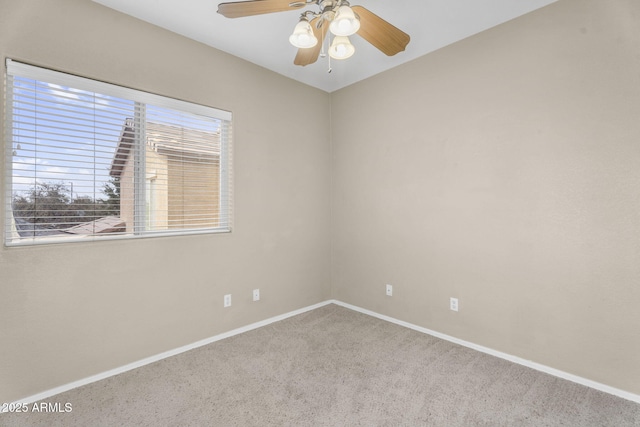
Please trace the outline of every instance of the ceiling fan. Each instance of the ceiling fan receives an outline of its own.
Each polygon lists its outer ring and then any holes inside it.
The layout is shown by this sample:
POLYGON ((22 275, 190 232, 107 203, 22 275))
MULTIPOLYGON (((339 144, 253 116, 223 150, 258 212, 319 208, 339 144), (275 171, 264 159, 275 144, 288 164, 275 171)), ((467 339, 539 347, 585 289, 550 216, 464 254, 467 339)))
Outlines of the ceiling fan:
POLYGON ((356 33, 388 56, 392 56, 404 50, 410 40, 410 36, 362 6, 351 6, 347 0, 306 0, 302 1, 282 0, 252 0, 224 3, 220 3, 217 12, 228 18, 234 18, 287 11, 305 7, 309 5, 318 5, 319 11, 305 10, 288 41, 299 49, 294 60, 295 65, 305 66, 316 62, 323 49, 323 40, 328 33, 334 34, 333 41, 328 49, 329 57, 336 59, 345 59, 353 55, 355 48, 350 42, 348 37, 356 33))

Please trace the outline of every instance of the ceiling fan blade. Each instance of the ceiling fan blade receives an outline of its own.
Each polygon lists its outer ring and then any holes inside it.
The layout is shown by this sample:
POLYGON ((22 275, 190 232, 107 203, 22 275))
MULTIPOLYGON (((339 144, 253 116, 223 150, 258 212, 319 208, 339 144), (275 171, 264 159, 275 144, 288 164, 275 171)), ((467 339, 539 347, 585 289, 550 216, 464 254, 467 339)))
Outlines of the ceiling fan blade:
POLYGON ((306 2, 297 2, 290 0, 253 0, 251 1, 247 1, 223 3, 219 3, 217 12, 228 18, 234 18, 285 11, 292 10, 306 5, 306 2))
POLYGON ((368 10, 361 6, 352 6, 352 10, 360 17, 360 28, 357 33, 359 35, 388 56, 392 56, 402 51, 404 51, 410 40, 410 36, 399 29, 368 10))
MULTIPOLYGON (((305 66, 316 62, 322 47, 324 35, 326 34, 326 29, 323 35, 323 29, 316 27, 321 17, 317 17, 310 21, 313 32, 318 41, 316 45, 310 48, 299 48, 297 54, 294 60, 295 65, 305 66)), ((325 21, 324 25, 328 25, 325 21)))

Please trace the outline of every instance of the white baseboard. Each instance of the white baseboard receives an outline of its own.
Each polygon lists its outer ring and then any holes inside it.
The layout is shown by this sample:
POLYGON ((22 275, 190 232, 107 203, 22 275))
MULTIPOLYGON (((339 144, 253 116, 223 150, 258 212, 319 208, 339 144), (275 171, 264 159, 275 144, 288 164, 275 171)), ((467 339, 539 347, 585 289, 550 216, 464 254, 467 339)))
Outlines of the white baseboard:
POLYGON ((396 324, 469 348, 527 367, 531 368, 544 373, 592 388, 628 400, 640 403, 640 395, 628 392, 600 383, 525 359, 495 350, 428 329, 362 308, 346 303, 334 299, 331 303, 396 324))
POLYGON ((239 328, 168 351, 116 368, 57 387, 45 391, 19 400, 13 403, 21 403, 30 404, 79 387, 144 366, 169 357, 236 335, 268 325, 333 303, 340 306, 405 327, 509 361, 521 365, 613 395, 632 401, 640 403, 640 395, 634 394, 543 365, 447 335, 343 302, 336 300, 329 300, 274 317, 239 328))
POLYGON ((171 350, 116 368, 72 382, 19 400, 13 403, 21 403, 30 404, 79 387, 144 366, 181 353, 236 335, 256 329, 285 319, 300 314, 313 310, 332 303, 333 302, 329 300, 261 321, 217 335, 171 350))

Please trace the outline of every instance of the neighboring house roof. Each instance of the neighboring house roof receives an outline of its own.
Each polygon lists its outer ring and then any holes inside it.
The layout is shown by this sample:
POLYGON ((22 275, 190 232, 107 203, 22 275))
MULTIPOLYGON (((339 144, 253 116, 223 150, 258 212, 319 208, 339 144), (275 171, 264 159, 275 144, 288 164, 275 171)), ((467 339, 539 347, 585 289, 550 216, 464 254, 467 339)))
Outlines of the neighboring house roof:
POLYGON ((22 218, 16 217, 14 219, 17 231, 20 237, 46 236, 59 235, 65 234, 63 230, 52 228, 48 225, 43 225, 36 223, 32 223, 22 218))
POLYGON ((64 230, 66 233, 77 234, 98 234, 120 232, 126 231, 126 225, 125 221, 118 217, 112 216, 108 216, 97 219, 93 221, 83 223, 64 230))
POLYGON ((125 221, 120 218, 113 216, 109 216, 100 218, 96 220, 83 223, 64 229, 60 229, 52 228, 51 225, 44 225, 36 223, 32 223, 22 218, 14 218, 18 234, 22 237, 31 237, 56 236, 72 234, 77 235, 84 235, 99 234, 119 232, 124 232, 126 229, 125 221))
MULTIPOLYGON (((177 154, 186 155, 191 159, 205 159, 220 156, 220 132, 208 132, 152 122, 147 122, 145 126, 146 144, 158 153, 169 156, 177 154)), ((120 177, 133 148, 135 129, 133 119, 127 118, 124 124, 119 143, 110 168, 110 175, 114 177, 120 177)))
POLYGON ((133 125, 133 119, 127 118, 125 121, 121 135, 110 169, 110 176, 115 177, 120 177, 125 166, 129 155, 132 149, 134 140, 135 132, 133 125))

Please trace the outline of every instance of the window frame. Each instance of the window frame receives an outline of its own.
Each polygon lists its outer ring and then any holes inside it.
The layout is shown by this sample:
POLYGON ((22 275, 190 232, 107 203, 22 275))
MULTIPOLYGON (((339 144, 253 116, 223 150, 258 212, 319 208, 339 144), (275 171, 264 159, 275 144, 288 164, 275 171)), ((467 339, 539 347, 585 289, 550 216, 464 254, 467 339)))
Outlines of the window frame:
MULTIPOLYGON (((132 239, 203 234, 231 233, 233 226, 232 151, 233 114, 228 111, 92 79, 23 63, 7 58, 5 72, 5 96, 4 133, 5 148, 4 157, 5 167, 3 192, 4 210, 4 220, 3 239, 5 247, 26 246, 57 243, 68 243, 124 239, 132 239), (137 209, 145 213, 142 218, 138 217, 133 225, 133 231, 115 235, 104 235, 90 234, 77 236, 17 237, 17 230, 12 208, 13 192, 13 149, 14 145, 13 106, 14 87, 9 82, 10 75, 87 91, 140 103, 143 113, 148 104, 160 107, 220 120, 221 124, 220 138, 219 177, 218 185, 219 193, 218 217, 223 218, 222 224, 214 227, 160 230, 144 230, 144 225, 148 220, 146 213, 146 170, 143 165, 136 165, 135 182, 136 194, 142 194, 142 198, 136 196, 137 209)), ((145 119, 136 118, 141 125, 136 131, 133 151, 145 151, 145 119)))

